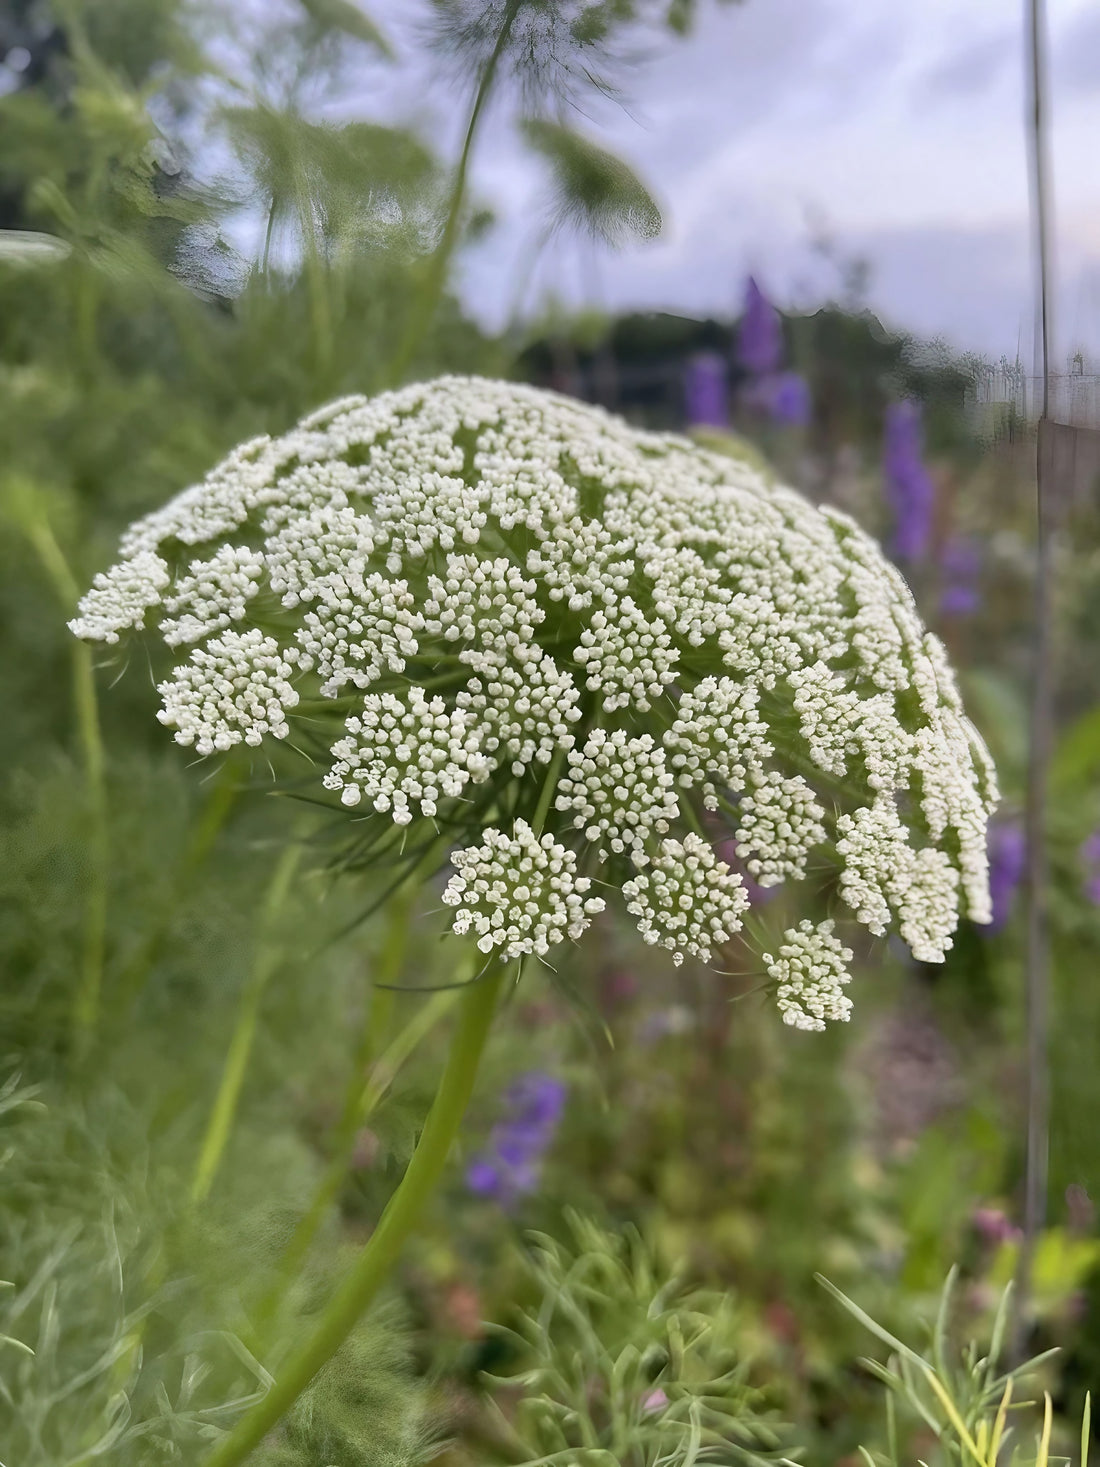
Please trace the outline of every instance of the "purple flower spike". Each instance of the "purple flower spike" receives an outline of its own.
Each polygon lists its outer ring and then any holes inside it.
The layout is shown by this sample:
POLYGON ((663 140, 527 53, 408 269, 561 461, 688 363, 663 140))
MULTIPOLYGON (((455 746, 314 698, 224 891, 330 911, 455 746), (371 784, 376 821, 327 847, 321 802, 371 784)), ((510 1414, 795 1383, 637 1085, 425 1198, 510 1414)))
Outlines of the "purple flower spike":
POLYGON ((956 538, 949 541, 942 551, 940 562, 944 580, 940 601, 941 610, 945 615, 960 616, 972 614, 980 607, 981 598, 978 586, 981 570, 981 551, 973 540, 956 538))
POLYGON ((771 379, 769 408, 771 416, 776 423, 791 427, 804 427, 810 422, 812 403, 809 385, 801 374, 789 370, 771 379))
POLYGON ((988 841, 988 851, 990 866, 990 893, 993 917, 985 930, 990 933, 998 932, 1005 926, 1012 912, 1017 892, 1024 874, 1027 850, 1025 833, 1019 821, 998 821, 990 825, 988 841))
POLYGON ((778 314, 753 277, 747 279, 737 347, 737 357, 740 364, 754 376, 766 376, 776 373, 782 364, 783 346, 781 326, 778 314))
POLYGON ((708 426, 725 429, 729 422, 729 400, 727 364, 723 357, 713 352, 702 352, 690 359, 686 367, 684 385, 686 418, 689 425, 708 426))
POLYGON ((507 1118, 493 1127, 487 1149, 472 1161, 467 1171, 467 1185, 473 1193, 493 1199, 506 1209, 514 1206, 520 1198, 534 1191, 538 1184, 541 1160, 553 1139, 565 1105, 566 1087, 560 1080, 541 1072, 533 1072, 520 1078, 505 1092, 504 1101, 508 1111, 507 1118))
POLYGON ((910 400, 889 405, 885 419, 883 465, 886 493, 894 514, 893 552, 898 559, 914 562, 923 559, 928 550, 931 534, 935 495, 934 484, 924 465, 922 455, 923 440, 920 405, 910 400))

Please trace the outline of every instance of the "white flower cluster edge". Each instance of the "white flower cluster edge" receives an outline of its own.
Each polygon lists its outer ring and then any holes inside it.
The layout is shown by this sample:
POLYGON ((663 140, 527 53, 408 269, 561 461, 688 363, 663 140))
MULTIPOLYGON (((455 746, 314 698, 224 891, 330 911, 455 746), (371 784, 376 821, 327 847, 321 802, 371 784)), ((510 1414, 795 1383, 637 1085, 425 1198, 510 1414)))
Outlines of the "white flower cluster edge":
MULTIPOLYGON (((897 929, 919 960, 942 961, 961 913, 990 921, 985 829, 997 796, 990 756, 964 712, 943 646, 923 628, 906 583, 850 517, 767 482, 754 468, 673 435, 642 432, 596 408, 527 386, 447 376, 370 399, 352 397, 326 406, 283 437, 244 443, 205 479, 129 528, 117 564, 96 578, 70 627, 77 636, 111 645, 155 616, 163 643, 187 655, 160 686, 162 721, 202 756, 285 736, 299 698, 350 700, 323 784, 350 807, 364 805, 400 824, 432 819, 496 775, 540 789, 556 756, 562 760, 544 833, 520 818, 482 830, 480 844, 452 852, 454 928, 500 956, 545 955, 556 942, 578 937, 604 901, 587 895, 592 872, 619 888, 646 941, 704 959, 739 929, 748 900, 740 873, 716 858, 701 823, 725 820, 741 864, 762 885, 799 881, 832 853, 840 859, 839 898, 873 934, 897 929)), ((765 961, 786 1022, 811 1029, 847 1016, 846 969, 851 957, 826 924, 801 923, 765 961)))

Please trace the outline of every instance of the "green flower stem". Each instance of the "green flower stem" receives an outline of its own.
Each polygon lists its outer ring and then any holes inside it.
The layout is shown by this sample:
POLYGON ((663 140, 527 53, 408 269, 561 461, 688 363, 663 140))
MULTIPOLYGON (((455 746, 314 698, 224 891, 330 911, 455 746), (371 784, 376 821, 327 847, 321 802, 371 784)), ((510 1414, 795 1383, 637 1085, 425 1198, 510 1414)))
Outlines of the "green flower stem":
POLYGON ((275 1277, 256 1310, 257 1347, 263 1345, 280 1300, 300 1269, 323 1221, 339 1195, 348 1174, 357 1134, 387 1091, 406 1061, 438 1023, 456 1004, 462 990, 456 988, 435 993, 414 1015, 383 1052, 365 1084, 360 1083, 362 1071, 358 1069, 347 1094, 352 1105, 345 1112, 338 1129, 332 1155, 307 1211, 298 1224, 278 1263, 275 1277))
MULTIPOLYGON (((84 903, 80 974, 72 1011, 74 1042, 78 1053, 87 1053, 98 1025, 106 942, 107 872, 109 857, 108 816, 104 749, 101 734, 92 650, 84 643, 74 640, 71 651, 74 705, 85 780, 86 805, 89 824, 87 841, 88 877, 84 903)), ((37 505, 30 485, 19 517, 61 604, 74 609, 81 593, 63 552, 43 511, 37 505)))
POLYGON ((284 1292, 306 1257, 314 1239, 348 1174, 358 1133, 409 1055, 455 1000, 453 991, 435 996, 448 1002, 423 1005, 387 1048, 371 1072, 371 1065, 392 1017, 395 995, 392 987, 404 968, 416 886, 411 880, 391 898, 385 936, 372 979, 372 991, 367 1018, 353 1063, 332 1145, 331 1156, 307 1210, 298 1223, 278 1263, 274 1280, 265 1292, 256 1312, 256 1330, 262 1340, 284 1292))
POLYGON ((217 1097, 210 1117, 191 1186, 190 1199, 195 1206, 207 1198, 226 1146, 236 1111, 254 1039, 262 997, 271 976, 278 964, 279 952, 270 939, 271 929, 281 910, 301 857, 301 846, 291 845, 280 857, 269 885, 259 926, 252 969, 241 995, 235 1028, 227 1054, 217 1097))
POLYGON ((414 299, 409 325, 395 359, 392 374, 395 383, 402 380, 432 323, 442 297, 451 260, 458 242, 459 227, 466 198, 469 163, 479 123, 496 78, 497 71, 521 7, 521 0, 508 0, 494 47, 481 74, 452 187, 447 216, 439 242, 427 263, 423 285, 414 299))
POLYGON ((153 966, 157 960, 170 933, 177 913, 191 890, 240 794, 240 761, 230 756, 217 776, 199 814, 173 877, 171 900, 153 920, 136 953, 123 970, 117 981, 115 1011, 120 1022, 126 1020, 143 991, 153 966))
POLYGON ((83 643, 76 643, 72 651, 75 705, 83 759, 89 823, 88 844, 89 873, 84 908, 84 924, 80 981, 75 998, 73 1017, 77 1048, 83 1052, 88 1048, 97 1028, 101 1000, 106 941, 109 847, 104 748, 101 736, 94 666, 91 649, 83 643))
POLYGON ((263 1400, 253 1407, 207 1459, 206 1467, 238 1467, 276 1424, 345 1341, 386 1280, 440 1178, 472 1092, 479 1064, 505 976, 505 967, 495 962, 484 976, 461 990, 461 1010, 450 1052, 438 1091, 406 1173, 354 1268, 331 1299, 314 1332, 300 1351, 287 1362, 263 1400))

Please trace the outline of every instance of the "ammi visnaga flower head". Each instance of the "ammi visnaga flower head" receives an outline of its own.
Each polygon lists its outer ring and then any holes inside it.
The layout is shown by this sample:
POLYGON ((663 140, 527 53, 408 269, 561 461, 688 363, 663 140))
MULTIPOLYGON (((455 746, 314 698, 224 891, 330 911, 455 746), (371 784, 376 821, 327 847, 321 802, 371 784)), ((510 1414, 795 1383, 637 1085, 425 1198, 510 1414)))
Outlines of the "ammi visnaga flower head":
MULTIPOLYGON (((153 627, 178 663, 160 685, 161 721, 203 756, 288 739, 325 763, 322 784, 358 815, 358 849, 450 857, 454 926, 500 957, 537 954, 581 933, 615 888, 646 941, 705 961, 740 928, 747 900, 741 878, 713 849, 733 836, 739 861, 760 885, 815 880, 833 863, 840 902, 876 935, 896 927, 919 960, 941 961, 962 913, 990 921, 985 825, 997 795, 986 747, 966 717, 941 642, 924 630, 905 582, 850 517, 767 482, 754 468, 671 435, 639 431, 593 407, 525 386, 450 376, 376 397, 343 399, 310 416, 285 437, 247 442, 200 483, 129 528, 116 565, 96 579, 71 627, 78 636, 107 643, 153 627)), ((847 1015, 845 950, 828 922, 791 929, 764 965, 780 985, 785 1018, 806 1028, 847 1015)))

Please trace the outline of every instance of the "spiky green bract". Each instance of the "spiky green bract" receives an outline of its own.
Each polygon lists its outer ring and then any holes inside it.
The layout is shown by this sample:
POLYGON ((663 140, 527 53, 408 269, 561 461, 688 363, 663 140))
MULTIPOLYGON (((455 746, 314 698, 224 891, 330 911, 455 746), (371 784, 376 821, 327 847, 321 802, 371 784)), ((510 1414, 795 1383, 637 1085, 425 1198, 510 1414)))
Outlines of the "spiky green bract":
MULTIPOLYGON (((944 1460, 972 1467, 995 1467, 1010 1460, 1017 1467, 1048 1467, 1051 1424, 1051 1397, 1043 1392, 1045 1409, 1036 1402, 1036 1380, 1042 1377, 1041 1367, 1059 1352, 1053 1349, 1014 1365, 1006 1359, 1006 1334, 1012 1299, 1012 1285, 1003 1292, 987 1337, 958 1344, 952 1333, 956 1272, 953 1267, 945 1283, 929 1344, 919 1351, 890 1333, 825 1278, 817 1279, 848 1312, 891 1351, 887 1365, 867 1358, 861 1362, 886 1388, 886 1429, 884 1446, 873 1454, 861 1447, 862 1458, 878 1467, 906 1467, 929 1429, 939 1441, 944 1460)), ((1079 1467, 1087 1467, 1090 1401, 1086 1396, 1079 1467)))
MULTIPOLYGON (((333 792, 350 811, 348 863, 444 861, 451 846, 457 873, 448 891, 458 932, 476 926, 483 950, 509 959, 579 935, 604 898, 580 899, 592 879, 621 894, 649 938, 703 958, 741 929, 740 873, 692 846, 691 879, 674 869, 692 843, 725 834, 760 885, 820 880, 839 854, 839 897, 876 935, 897 929, 921 961, 941 961, 962 912, 989 920, 985 823, 997 793, 986 748, 965 715, 942 644, 924 630, 906 584, 854 522, 685 439, 639 431, 597 409, 532 387, 450 376, 371 399, 346 398, 308 417, 288 436, 247 442, 199 484, 129 528, 117 564, 95 580, 71 626, 78 635, 110 645, 155 621, 154 655, 171 648, 177 663, 160 684, 162 721, 201 755, 295 747, 299 785, 333 792), (543 855, 532 855, 524 831, 537 826, 543 855)), ((832 960, 809 944, 807 964, 832 960)))

